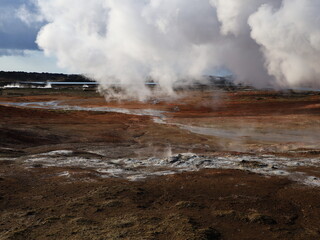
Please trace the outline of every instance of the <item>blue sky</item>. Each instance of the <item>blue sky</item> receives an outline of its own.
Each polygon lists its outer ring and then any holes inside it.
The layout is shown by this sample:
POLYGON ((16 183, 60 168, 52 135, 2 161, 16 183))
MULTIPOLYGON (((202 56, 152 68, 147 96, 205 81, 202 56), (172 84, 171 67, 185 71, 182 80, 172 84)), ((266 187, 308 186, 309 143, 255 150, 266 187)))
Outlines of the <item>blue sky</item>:
POLYGON ((46 57, 38 47, 35 42, 37 34, 44 23, 39 23, 27 24, 20 19, 18 15, 18 10, 23 6, 30 11, 33 11, 35 8, 30 0, 0 0, 0 71, 16 71, 39 72, 67 72, 67 71, 58 67, 56 63, 56 59, 52 57, 46 57))

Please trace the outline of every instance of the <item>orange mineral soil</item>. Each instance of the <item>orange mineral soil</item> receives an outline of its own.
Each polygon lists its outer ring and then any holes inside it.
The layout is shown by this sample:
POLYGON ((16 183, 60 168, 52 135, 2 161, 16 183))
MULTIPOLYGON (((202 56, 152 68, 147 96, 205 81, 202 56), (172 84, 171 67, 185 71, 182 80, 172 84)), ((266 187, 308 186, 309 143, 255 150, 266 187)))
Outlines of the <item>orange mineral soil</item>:
POLYGON ((269 239, 320 239, 320 93, 306 92, 242 91, 227 92, 190 90, 178 93, 175 98, 151 99, 143 103, 135 101, 109 102, 94 92, 41 90, 11 90, 3 90, 0 101, 0 239, 182 239, 269 239))

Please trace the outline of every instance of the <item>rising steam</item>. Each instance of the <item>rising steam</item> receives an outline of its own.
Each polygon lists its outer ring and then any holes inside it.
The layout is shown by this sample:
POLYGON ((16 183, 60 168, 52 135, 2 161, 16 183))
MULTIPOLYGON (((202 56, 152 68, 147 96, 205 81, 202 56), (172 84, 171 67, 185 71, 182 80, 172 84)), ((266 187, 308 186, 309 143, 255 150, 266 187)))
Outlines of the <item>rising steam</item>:
POLYGON ((126 89, 128 94, 142 99, 151 94, 145 86, 146 79, 151 78, 156 81, 164 92, 170 93, 174 84, 179 80, 191 80, 207 74, 213 74, 218 68, 227 68, 233 73, 237 81, 250 83, 256 86, 297 86, 306 85, 319 86, 320 64, 320 0, 315 0, 119 0, 36 0, 42 18, 48 22, 39 33, 37 43, 46 53, 56 55, 61 66, 82 73, 98 81, 103 89, 115 83, 120 84, 126 89))

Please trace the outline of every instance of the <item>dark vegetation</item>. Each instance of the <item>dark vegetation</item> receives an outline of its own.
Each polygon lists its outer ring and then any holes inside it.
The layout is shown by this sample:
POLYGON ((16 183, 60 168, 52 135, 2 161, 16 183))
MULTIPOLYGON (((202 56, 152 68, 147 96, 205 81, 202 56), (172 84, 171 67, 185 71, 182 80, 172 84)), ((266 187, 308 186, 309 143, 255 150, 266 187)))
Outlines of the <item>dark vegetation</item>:
POLYGON ((72 74, 50 73, 38 73, 16 72, 10 72, 0 71, 0 83, 15 83, 32 81, 33 82, 44 82, 48 81, 63 82, 78 82, 87 81, 85 82, 91 81, 91 80, 81 75, 72 74))

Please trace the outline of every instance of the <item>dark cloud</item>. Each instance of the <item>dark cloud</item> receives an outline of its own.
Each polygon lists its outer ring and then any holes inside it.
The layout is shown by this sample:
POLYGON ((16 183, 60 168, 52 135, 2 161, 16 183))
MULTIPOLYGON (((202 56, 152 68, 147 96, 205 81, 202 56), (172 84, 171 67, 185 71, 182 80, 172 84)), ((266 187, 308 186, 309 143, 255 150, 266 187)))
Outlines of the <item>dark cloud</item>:
MULTIPOLYGON (((21 6, 25 6, 26 9, 31 12, 35 10, 35 6, 31 2, 27 0, 1 0, 0 5, 0 49, 11 49, 22 50, 26 49, 31 50, 37 50, 38 48, 35 42, 37 34, 41 26, 40 24, 35 24, 31 25, 24 22, 17 16, 17 11, 21 6)), ((12 51, 13 53, 16 51, 12 51)))

